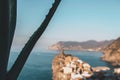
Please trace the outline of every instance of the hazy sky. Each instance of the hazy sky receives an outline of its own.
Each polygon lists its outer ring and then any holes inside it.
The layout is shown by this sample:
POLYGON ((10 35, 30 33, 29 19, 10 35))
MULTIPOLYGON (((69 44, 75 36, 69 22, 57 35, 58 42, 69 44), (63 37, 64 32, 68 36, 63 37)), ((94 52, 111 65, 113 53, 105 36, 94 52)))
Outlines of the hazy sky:
MULTIPOLYGON (((62 1, 57 10, 54 16, 49 24, 47 29, 40 39, 39 44, 45 45, 49 45, 55 42, 60 41, 79 41, 94 40, 98 40, 98 41, 102 40, 106 40, 118 38, 120 35, 120 0, 62 0, 62 1)), ((17 14, 18 12, 17 21, 16 32, 15 36, 17 40, 18 37, 30 37, 32 33, 36 30, 44 19, 46 14, 47 14, 54 1, 55 0, 18 0, 18 5, 17 10, 18 8, 17 14)))

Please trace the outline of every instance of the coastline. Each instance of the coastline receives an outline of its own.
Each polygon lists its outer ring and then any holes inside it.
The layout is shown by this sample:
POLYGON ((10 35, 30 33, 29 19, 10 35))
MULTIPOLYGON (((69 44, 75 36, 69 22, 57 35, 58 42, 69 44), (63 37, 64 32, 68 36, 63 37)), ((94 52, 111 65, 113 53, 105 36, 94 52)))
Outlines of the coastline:
POLYGON ((104 66, 99 66, 99 65, 95 67, 91 67, 93 66, 91 65, 87 62, 82 61, 82 60, 77 57, 73 56, 70 54, 66 54, 63 52, 60 53, 55 56, 54 57, 52 64, 52 68, 53 80, 60 80, 58 79, 67 80, 90 80, 88 79, 93 80, 97 80, 95 79, 100 80, 118 80, 120 76, 119 73, 120 75, 120 68, 114 68, 112 71, 111 68, 104 66), (60 64, 57 64, 58 63, 60 64))

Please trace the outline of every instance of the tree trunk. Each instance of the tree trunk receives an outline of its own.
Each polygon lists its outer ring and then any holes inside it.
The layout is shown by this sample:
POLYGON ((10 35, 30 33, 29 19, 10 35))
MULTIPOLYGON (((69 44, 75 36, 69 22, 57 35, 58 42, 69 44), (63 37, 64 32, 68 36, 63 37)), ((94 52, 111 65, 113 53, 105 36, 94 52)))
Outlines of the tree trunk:
POLYGON ((17 11, 17 0, 9 0, 9 5, 10 3, 9 8, 9 16, 10 14, 9 23, 9 27, 10 31, 9 35, 10 39, 10 44, 9 45, 11 46, 13 39, 16 25, 17 11))
POLYGON ((9 0, 0 0, 0 80, 5 80, 5 76, 7 71, 7 67, 9 54, 9 0))
POLYGON ((17 1, 15 0, 0 0, 0 80, 5 80, 7 71, 8 60, 9 58, 10 50, 14 34, 16 23, 16 14, 17 10, 16 12, 17 6, 17 1))

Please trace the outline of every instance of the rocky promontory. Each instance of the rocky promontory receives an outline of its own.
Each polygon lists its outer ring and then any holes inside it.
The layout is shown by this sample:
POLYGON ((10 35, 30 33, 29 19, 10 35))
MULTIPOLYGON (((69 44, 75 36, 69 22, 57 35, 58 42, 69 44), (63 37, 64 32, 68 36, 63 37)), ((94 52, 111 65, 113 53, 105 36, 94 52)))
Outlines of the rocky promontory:
POLYGON ((103 50, 103 54, 104 53, 102 57, 102 60, 106 61, 106 62, 110 63, 114 66, 120 66, 120 38, 118 38, 118 39, 114 41, 103 50))
POLYGON ((90 65, 88 63, 84 62, 78 58, 73 56, 69 54, 64 54, 64 52, 62 52, 60 53, 54 57, 52 64, 52 68, 53 80, 82 80, 86 78, 91 77, 93 73, 92 74, 92 69, 90 65))
POLYGON ((110 68, 105 66, 91 67, 92 66, 88 63, 83 61, 77 57, 73 56, 69 54, 65 54, 63 51, 61 52, 55 56, 52 62, 52 80, 119 80, 120 76, 119 77, 120 72, 120 68, 114 70, 114 74, 113 72, 111 73, 109 72, 110 68))

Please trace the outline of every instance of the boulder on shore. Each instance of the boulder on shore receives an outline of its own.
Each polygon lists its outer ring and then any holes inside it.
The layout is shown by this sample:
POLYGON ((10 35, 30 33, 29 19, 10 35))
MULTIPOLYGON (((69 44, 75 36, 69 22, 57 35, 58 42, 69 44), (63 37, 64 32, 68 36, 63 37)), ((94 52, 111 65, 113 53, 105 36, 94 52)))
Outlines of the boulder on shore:
POLYGON ((110 68, 105 66, 100 66, 96 67, 92 67, 93 72, 95 72, 106 71, 110 70, 110 68))

